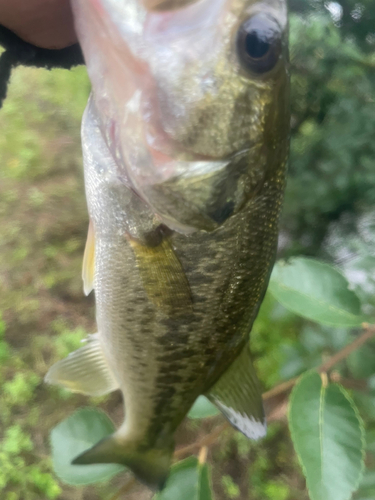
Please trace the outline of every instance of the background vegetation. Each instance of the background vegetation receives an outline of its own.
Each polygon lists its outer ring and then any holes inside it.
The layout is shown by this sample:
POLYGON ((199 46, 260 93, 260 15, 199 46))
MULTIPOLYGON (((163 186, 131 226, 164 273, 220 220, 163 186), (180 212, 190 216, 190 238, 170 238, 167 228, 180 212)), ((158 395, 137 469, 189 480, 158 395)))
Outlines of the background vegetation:
MULTIPOLYGON (((69 487, 60 482, 53 472, 48 438, 49 430, 79 407, 94 404, 106 411, 117 425, 122 419, 119 394, 92 400, 43 385, 42 378, 51 364, 78 347, 81 339, 95 330, 93 300, 83 296, 80 274, 87 223, 82 174, 79 132, 80 120, 90 90, 84 67, 71 71, 48 71, 20 68, 14 72, 8 97, 0 114, 0 295, 0 487, 4 500, 60 499, 64 500, 109 499, 124 482, 123 475, 95 487, 69 487)), ((363 312, 374 318, 375 296, 375 94, 375 4, 373 0, 332 2, 291 0, 292 115, 292 142, 289 179, 280 236, 280 257, 306 255, 337 264, 361 300, 363 312)), ((304 500, 308 498, 305 482, 292 445, 285 418, 270 425, 268 436, 260 445, 252 443, 230 429, 225 429, 210 448, 208 462, 213 464, 213 482, 216 499, 287 500, 304 500)), ((266 390, 315 366, 355 338, 358 330, 322 326, 289 312, 267 294, 251 336, 258 372, 266 390)), ((366 471, 356 500, 375 499, 375 343, 370 342, 336 366, 337 376, 344 380, 365 421, 367 437, 366 471)), ((205 420, 188 420, 177 435, 177 443, 182 446, 200 439, 222 420, 219 416, 205 420)), ((125 498, 141 500, 150 497, 144 489, 137 489, 125 498)))

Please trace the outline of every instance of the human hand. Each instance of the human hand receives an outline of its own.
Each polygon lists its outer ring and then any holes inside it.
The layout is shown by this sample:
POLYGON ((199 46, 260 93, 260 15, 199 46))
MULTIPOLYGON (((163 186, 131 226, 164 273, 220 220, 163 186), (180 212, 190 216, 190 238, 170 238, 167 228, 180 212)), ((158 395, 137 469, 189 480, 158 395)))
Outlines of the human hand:
POLYGON ((43 48, 58 49, 71 45, 77 41, 76 35, 74 30, 73 19, 71 10, 69 0, 0 0, 0 24, 15 32, 19 37, 28 42, 43 48))

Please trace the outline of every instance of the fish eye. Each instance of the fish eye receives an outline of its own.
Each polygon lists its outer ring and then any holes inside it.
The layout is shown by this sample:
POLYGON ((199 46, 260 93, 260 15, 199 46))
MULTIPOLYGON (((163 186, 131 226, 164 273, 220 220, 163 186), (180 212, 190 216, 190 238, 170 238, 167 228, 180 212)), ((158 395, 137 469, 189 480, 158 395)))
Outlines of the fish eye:
POLYGON ((266 73, 275 67, 280 57, 282 49, 281 32, 281 28, 275 19, 269 15, 265 14, 255 14, 242 23, 237 34, 237 51, 240 62, 244 69, 253 73, 260 74, 266 73))

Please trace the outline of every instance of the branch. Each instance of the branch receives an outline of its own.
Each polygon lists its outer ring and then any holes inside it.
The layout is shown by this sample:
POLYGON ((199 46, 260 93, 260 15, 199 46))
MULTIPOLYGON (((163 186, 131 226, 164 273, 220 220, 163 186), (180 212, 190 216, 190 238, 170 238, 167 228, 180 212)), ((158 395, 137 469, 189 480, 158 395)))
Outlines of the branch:
MULTIPOLYGON (((351 343, 346 346, 331 357, 326 361, 316 368, 319 373, 325 373, 331 370, 336 364, 345 359, 354 351, 371 339, 375 337, 375 325, 370 325, 364 322, 363 326, 364 332, 351 343)), ((209 446, 214 443, 223 430, 230 427, 229 421, 219 426, 215 427, 212 432, 201 439, 189 445, 179 449, 175 453, 175 458, 180 458, 183 456, 196 452, 205 446, 209 446)), ((290 391, 298 381, 299 377, 296 377, 280 384, 263 394, 263 401, 269 401, 290 391)), ((279 420, 285 416, 287 409, 287 405, 284 398, 278 402, 267 413, 267 417, 268 421, 272 421, 279 420)))
POLYGON ((204 447, 208 447, 214 443, 219 436, 224 430, 230 426, 229 422, 224 422, 224 423, 214 428, 212 432, 208 434, 201 439, 191 444, 181 448, 175 451, 174 458, 178 459, 184 456, 191 454, 196 451, 204 447))
POLYGON ((352 342, 338 352, 330 358, 324 363, 318 367, 318 372, 326 372, 332 369, 336 364, 345 359, 354 351, 360 347, 373 337, 375 337, 375 325, 370 325, 366 323, 362 324, 364 332, 352 342))
POLYGON ((134 478, 136 477, 131 477, 114 495, 109 499, 112 500, 119 500, 122 495, 129 492, 137 483, 137 480, 134 478))
POLYGON ((266 401, 274 397, 284 393, 290 390, 296 383, 299 378, 300 377, 295 377, 291 379, 276 386, 263 394, 263 400, 266 401))
MULTIPOLYGON (((336 364, 345 359, 354 351, 367 342, 371 338, 375 337, 375 325, 370 325, 366 323, 363 323, 364 332, 351 343, 346 346, 331 357, 326 361, 316 368, 319 373, 330 371, 336 364)), ((280 384, 263 394, 263 399, 268 400, 276 396, 289 391, 296 383, 299 377, 294 378, 280 384)))

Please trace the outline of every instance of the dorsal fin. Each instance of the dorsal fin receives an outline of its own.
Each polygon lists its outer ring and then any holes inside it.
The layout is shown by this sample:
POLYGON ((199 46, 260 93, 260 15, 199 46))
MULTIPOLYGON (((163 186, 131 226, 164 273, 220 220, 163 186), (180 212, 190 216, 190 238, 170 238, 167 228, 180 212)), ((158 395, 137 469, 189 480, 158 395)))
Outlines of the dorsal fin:
POLYGON ((163 237, 160 243, 154 246, 150 246, 131 239, 129 240, 135 254, 137 265, 143 285, 151 302, 167 314, 170 315, 184 315, 192 312, 192 300, 190 288, 187 278, 181 264, 176 255, 169 238, 163 237))
POLYGON ((84 285, 84 292, 86 296, 90 294, 94 287, 95 263, 95 238, 94 227, 92 222, 90 219, 89 225, 88 232, 84 254, 82 272, 82 277, 84 285))
POLYGON ((233 426, 239 430, 246 436, 252 439, 258 439, 266 435, 266 423, 259 381, 255 372, 251 359, 249 346, 247 342, 240 354, 211 389, 207 395, 211 402, 220 410, 233 426))

